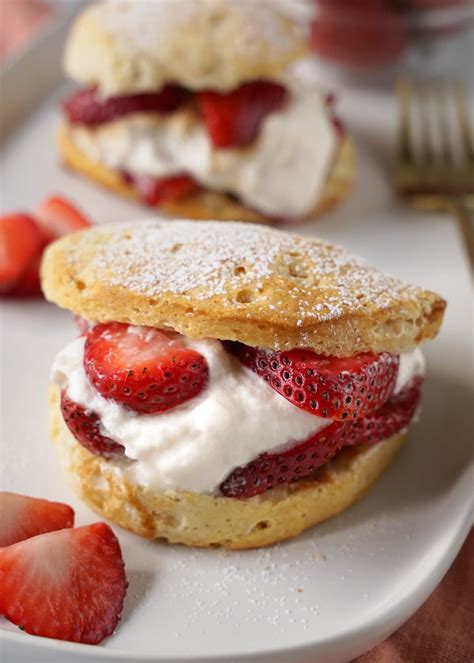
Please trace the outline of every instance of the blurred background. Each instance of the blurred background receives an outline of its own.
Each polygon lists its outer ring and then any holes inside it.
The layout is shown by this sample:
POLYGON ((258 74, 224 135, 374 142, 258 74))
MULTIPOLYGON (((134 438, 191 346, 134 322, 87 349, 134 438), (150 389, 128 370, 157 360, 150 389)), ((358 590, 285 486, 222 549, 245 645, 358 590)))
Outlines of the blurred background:
MULTIPOLYGON (((389 85, 402 71, 412 73, 418 77, 447 76, 455 74, 464 78, 465 82, 472 82, 472 63, 474 59, 474 0, 273 0, 304 23, 308 29, 308 39, 325 75, 340 78, 348 77, 365 85, 389 85)), ((19 54, 31 40, 39 35, 60 15, 74 12, 86 0, 0 0, 0 58, 3 63, 19 54)))

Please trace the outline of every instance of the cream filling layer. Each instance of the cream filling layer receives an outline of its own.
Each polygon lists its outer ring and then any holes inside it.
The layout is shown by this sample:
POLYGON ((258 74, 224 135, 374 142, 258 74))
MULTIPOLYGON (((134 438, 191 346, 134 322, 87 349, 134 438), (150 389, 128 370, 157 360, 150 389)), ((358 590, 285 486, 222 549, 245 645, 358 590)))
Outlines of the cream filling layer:
MULTIPOLYGON (((135 483, 147 486, 157 492, 182 490, 211 494, 217 490, 221 482, 238 466, 245 465, 260 454, 281 448, 291 443, 307 439, 330 424, 331 420, 318 417, 299 409, 273 390, 259 377, 242 365, 240 361, 226 351, 220 342, 212 339, 200 340, 185 339, 185 343, 202 353, 209 365, 209 382, 205 389, 195 398, 162 414, 154 415, 140 415, 110 400, 105 399, 90 385, 83 367, 84 338, 78 338, 57 354, 52 371, 52 380, 61 389, 65 389, 69 398, 100 416, 102 433, 125 446, 126 456, 136 462, 128 464, 115 463, 115 471, 135 483)), ((424 372, 424 362, 420 351, 416 349, 401 356, 396 390, 400 391, 413 377, 424 372)))
POLYGON ((166 116, 137 113, 95 128, 78 125, 70 125, 72 140, 84 155, 114 170, 125 170, 136 175, 145 174, 161 178, 184 172, 191 174, 200 184, 213 191, 232 193, 249 206, 270 216, 300 217, 310 212, 322 194, 338 145, 338 138, 323 96, 315 87, 292 83, 289 92, 289 100, 280 111, 271 113, 265 118, 255 143, 246 148, 232 149, 215 149, 199 116, 192 109, 184 108, 166 116))

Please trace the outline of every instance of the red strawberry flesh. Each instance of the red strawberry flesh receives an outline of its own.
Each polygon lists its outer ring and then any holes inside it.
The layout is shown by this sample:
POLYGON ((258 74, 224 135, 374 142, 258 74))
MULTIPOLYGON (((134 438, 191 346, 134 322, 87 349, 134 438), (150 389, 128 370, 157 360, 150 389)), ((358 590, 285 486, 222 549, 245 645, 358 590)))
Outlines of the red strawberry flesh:
POLYGON ((385 352, 378 354, 366 353, 343 359, 318 355, 310 351, 298 349, 284 352, 269 351, 240 344, 231 344, 231 349, 245 365, 261 377, 276 391, 299 408, 319 416, 339 420, 356 419, 380 407, 390 396, 393 392, 398 371, 399 357, 385 352))
POLYGON ((156 93, 143 93, 112 97, 100 99, 95 88, 89 88, 76 92, 66 99, 63 105, 66 115, 71 123, 78 123, 95 126, 109 122, 132 113, 153 113, 166 114, 174 111, 184 103, 190 94, 177 85, 167 85, 160 91, 156 93))
POLYGON ((102 396, 113 400, 137 412, 144 414, 161 413, 194 397, 205 387, 208 379, 208 366, 204 357, 197 351, 184 345, 177 334, 165 333, 156 329, 147 327, 133 327, 129 325, 115 322, 97 325, 87 333, 84 354, 84 368, 89 381, 102 396))
POLYGON ((127 586, 123 561, 119 544, 111 528, 106 523, 96 523, 80 528, 63 530, 34 537, 16 544, 0 549, 0 614, 30 634, 62 640, 92 644, 97 644, 113 633, 119 621, 127 586))
POLYGON ((8 546, 28 538, 51 531, 72 527, 74 523, 74 512, 72 508, 65 504, 8 492, 0 492, 0 547, 8 546))
POLYGON ((100 420, 98 415, 71 400, 63 389, 61 393, 61 400, 60 405, 63 418, 67 426, 77 441, 92 454, 102 456, 109 459, 119 459, 124 457, 124 447, 119 443, 104 435, 100 431, 100 420))
POLYGON ((263 121, 267 115, 282 108, 286 99, 287 94, 285 88, 275 82, 261 81, 256 81, 243 84, 233 91, 224 94, 213 91, 202 91, 197 93, 198 104, 200 109, 210 137, 215 147, 221 148, 242 147, 249 145, 257 138, 263 121))

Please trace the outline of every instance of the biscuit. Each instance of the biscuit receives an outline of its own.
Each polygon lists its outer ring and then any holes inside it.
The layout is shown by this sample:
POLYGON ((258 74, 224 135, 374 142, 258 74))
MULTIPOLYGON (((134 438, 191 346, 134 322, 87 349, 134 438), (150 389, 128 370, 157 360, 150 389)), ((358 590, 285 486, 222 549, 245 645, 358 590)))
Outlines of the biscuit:
POLYGON ((304 28, 279 9, 272 0, 259 0, 255 3, 244 0, 200 0, 194 3, 187 0, 116 0, 94 4, 81 13, 73 24, 66 46, 64 58, 64 69, 71 78, 85 85, 95 85, 101 94, 106 96, 158 91, 165 83, 173 82, 192 90, 209 88, 227 91, 238 86, 244 81, 277 78, 288 65, 307 53, 306 35, 304 28))
POLYGON ((306 529, 341 512, 363 496, 392 460, 404 441, 405 431, 377 444, 344 449, 332 460, 308 477, 287 486, 274 488, 261 495, 243 500, 179 491, 158 494, 142 486, 132 484, 115 471, 113 462, 91 454, 76 441, 65 424, 60 411, 58 387, 51 385, 49 398, 50 412, 50 432, 61 461, 76 492, 96 512, 143 537, 164 539, 169 542, 201 547, 222 547, 232 549, 242 549, 266 546, 294 537, 306 529))
MULTIPOLYGON (((234 197, 222 193, 205 190, 176 201, 161 201, 157 207, 157 211, 182 218, 201 220, 211 219, 225 221, 236 220, 258 223, 268 223, 268 218, 238 202, 234 197)), ((140 200, 134 188, 124 180, 121 174, 91 159, 80 150, 70 137, 67 123, 58 130, 57 141, 60 155, 67 166, 97 183, 119 194, 132 199, 140 200)), ((341 144, 331 169, 321 196, 315 206, 306 216, 313 219, 344 201, 352 191, 355 174, 355 151, 351 140, 346 137, 341 144)))
POLYGON ((446 304, 437 294, 406 284, 367 265, 339 247, 312 237, 287 233, 261 225, 236 223, 149 220, 98 227, 62 238, 47 247, 42 263, 42 285, 46 298, 84 318, 96 322, 119 321, 139 325, 173 329, 189 337, 239 341, 248 345, 276 349, 308 348, 319 354, 341 357, 353 356, 361 352, 404 352, 437 334, 446 304))

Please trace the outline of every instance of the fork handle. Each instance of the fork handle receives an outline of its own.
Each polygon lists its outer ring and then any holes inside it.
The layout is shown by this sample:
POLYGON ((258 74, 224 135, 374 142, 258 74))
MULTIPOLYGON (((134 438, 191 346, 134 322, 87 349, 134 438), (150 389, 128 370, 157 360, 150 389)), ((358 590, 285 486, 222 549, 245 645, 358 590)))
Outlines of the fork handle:
POLYGON ((471 208, 470 210, 463 198, 458 198, 451 201, 449 205, 451 212, 457 221, 465 249, 470 263, 471 271, 474 271, 474 214, 471 208))

